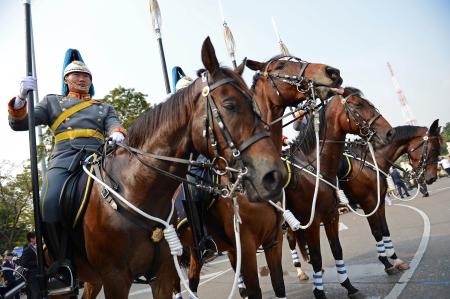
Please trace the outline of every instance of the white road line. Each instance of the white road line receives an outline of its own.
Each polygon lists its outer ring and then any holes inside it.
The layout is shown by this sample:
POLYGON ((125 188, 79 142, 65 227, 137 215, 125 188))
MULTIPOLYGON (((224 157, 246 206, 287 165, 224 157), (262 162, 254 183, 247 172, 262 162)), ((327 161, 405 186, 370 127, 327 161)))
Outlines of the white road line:
POLYGON ((384 299, 393 299, 398 298, 403 290, 404 289, 414 273, 424 254, 427 247, 430 235, 430 222, 428 216, 421 210, 415 207, 403 204, 395 204, 396 206, 400 206, 409 208, 414 210, 421 215, 424 223, 424 229, 421 241, 415 255, 410 263, 410 269, 406 270, 403 274, 390 292, 384 299))
POLYGON ((343 222, 339 222, 338 227, 338 231, 348 230, 346 229, 348 229, 348 225, 347 227, 343 222))
POLYGON ((442 187, 444 188, 439 188, 434 190, 430 190, 429 193, 432 194, 437 193, 444 190, 449 189, 450 189, 450 187, 442 187))

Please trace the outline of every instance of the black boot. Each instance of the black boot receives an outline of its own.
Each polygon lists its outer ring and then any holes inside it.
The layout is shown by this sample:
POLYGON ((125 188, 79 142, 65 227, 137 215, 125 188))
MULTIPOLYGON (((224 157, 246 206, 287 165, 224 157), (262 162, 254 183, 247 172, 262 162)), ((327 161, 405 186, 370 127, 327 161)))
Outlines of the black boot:
POLYGON ((48 270, 48 283, 49 295, 76 294, 77 292, 77 281, 75 272, 71 263, 67 256, 67 250, 68 236, 60 223, 44 223, 44 238, 51 257, 52 257, 53 261, 48 270))

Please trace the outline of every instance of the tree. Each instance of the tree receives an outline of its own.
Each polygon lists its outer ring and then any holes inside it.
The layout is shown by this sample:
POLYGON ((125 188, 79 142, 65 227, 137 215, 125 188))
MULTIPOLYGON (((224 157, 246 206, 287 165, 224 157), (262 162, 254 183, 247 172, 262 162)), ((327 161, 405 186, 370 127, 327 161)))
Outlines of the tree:
POLYGON ((450 142, 450 122, 447 122, 443 128, 441 135, 443 138, 445 143, 446 142, 450 142))
POLYGON ((16 246, 25 244, 25 236, 28 231, 32 230, 33 226, 33 212, 32 197, 31 174, 31 168, 28 162, 23 167, 22 172, 15 175, 11 174, 14 167, 10 164, 3 162, 0 177, 0 253, 7 249, 11 249, 16 246))
POLYGON ((129 88, 129 89, 119 86, 111 91, 103 100, 114 107, 119 118, 124 127, 127 128, 144 112, 151 108, 150 104, 145 100, 146 95, 140 92, 136 92, 134 88, 129 88))

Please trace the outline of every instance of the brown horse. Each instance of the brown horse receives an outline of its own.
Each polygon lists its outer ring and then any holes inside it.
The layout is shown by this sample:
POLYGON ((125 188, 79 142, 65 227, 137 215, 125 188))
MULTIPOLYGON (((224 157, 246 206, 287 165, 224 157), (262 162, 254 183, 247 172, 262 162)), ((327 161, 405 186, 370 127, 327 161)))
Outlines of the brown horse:
POLYGON ((249 200, 262 202, 280 194, 287 174, 279 158, 278 151, 270 140, 260 119, 254 111, 249 97, 251 93, 240 76, 220 66, 209 38, 203 43, 201 55, 206 71, 188 87, 171 96, 163 103, 142 115, 130 128, 126 144, 121 145, 103 161, 104 168, 99 175, 110 185, 116 185, 117 192, 140 210, 141 215, 124 205, 117 197, 102 196, 104 190, 97 182, 93 188, 82 226, 84 242, 84 254, 80 252, 75 256, 75 262, 81 278, 88 283, 84 297, 95 297, 103 283, 105 296, 109 298, 127 298, 133 279, 143 275, 149 280, 154 298, 171 298, 173 282, 168 279, 174 276, 174 268, 168 244, 165 240, 159 241, 156 232, 159 224, 141 216, 142 212, 165 220, 169 219, 172 207, 171 197, 180 182, 175 179, 185 176, 188 165, 165 159, 169 157, 187 159, 191 153, 200 154, 228 162, 229 166, 235 169, 247 168, 249 175, 245 177, 244 186, 253 186, 246 189, 249 200), (113 201, 120 207, 116 211, 109 202, 113 201), (209 133, 202 137, 203 129, 209 133))
MULTIPOLYGON (((308 63, 294 57, 276 56, 265 63, 249 60, 245 63, 250 69, 258 71, 254 78, 252 89, 254 93, 254 100, 261 113, 262 119, 269 124, 283 116, 287 106, 294 106, 311 97, 312 87, 321 98, 328 98, 330 91, 328 87, 338 87, 342 82, 338 70, 323 64, 308 63)), ((241 296, 251 298, 262 298, 257 271, 256 251, 262 244, 271 274, 272 286, 278 299, 286 296, 281 263, 282 239, 281 224, 282 216, 270 204, 253 203, 243 196, 238 195, 240 217, 243 221, 240 230, 242 249, 242 267, 241 271, 243 279, 240 284, 241 296), (242 292, 245 282, 246 292, 242 292)), ((219 251, 227 251, 232 267, 236 268, 236 249, 233 226, 233 211, 230 200, 219 198, 208 211, 207 220, 208 231, 212 236, 217 245, 219 251)), ((197 291, 202 265, 195 255, 191 253, 189 276, 189 283, 192 290, 197 291)), ((277 149, 281 152, 282 122, 278 121, 271 125, 271 137, 277 149)), ((181 227, 179 231, 184 244, 188 245, 192 249, 192 239, 190 227, 186 225, 181 227)), ((237 71, 242 74, 244 65, 242 63, 237 71)), ((179 282, 175 289, 179 293, 179 282)), ((274 196, 273 201, 279 201, 274 196)))
MULTIPOLYGON (((378 149, 375 153, 376 159, 379 169, 388 174, 390 166, 394 166, 394 162, 403 154, 408 154, 409 159, 419 182, 424 181, 428 184, 433 183, 437 178, 437 163, 441 144, 440 129, 438 120, 435 120, 429 128, 413 126, 405 126, 395 127, 395 133, 390 143, 378 149)), ((367 215, 376 208, 377 202, 377 196, 376 173, 372 167, 363 165, 363 161, 355 158, 354 153, 358 157, 364 156, 364 149, 354 146, 348 156, 351 163, 351 169, 347 176, 349 178, 341 181, 340 185, 351 202, 357 202, 367 215)), ((388 226, 385 215, 385 206, 384 201, 387 189, 386 181, 383 178, 380 182, 380 198, 381 202, 377 212, 367 218, 372 234, 377 242, 376 246, 378 254, 378 259, 384 264, 386 273, 393 274, 400 270, 406 270, 410 266, 397 257, 391 240, 388 226), (392 259, 394 263, 390 263, 388 258, 392 259)))
MULTIPOLYGON (((320 223, 323 222, 332 253, 336 261, 339 282, 346 288, 350 297, 360 297, 360 292, 352 286, 346 272, 338 232, 339 215, 336 208, 338 201, 334 188, 321 182, 318 188, 318 200, 315 209, 315 217, 311 219, 312 202, 315 186, 315 178, 301 170, 295 168, 293 179, 286 189, 286 205, 302 223, 310 222, 312 224, 305 230, 299 230, 295 232, 299 244, 304 244, 305 239, 308 246, 310 259, 314 270, 314 294, 316 298, 325 298, 322 279, 322 261, 320 247, 320 223)), ((320 176, 336 185, 336 176, 344 147, 345 134, 351 133, 382 142, 386 142, 393 133, 392 128, 371 103, 363 98, 351 88, 346 88, 343 97, 337 96, 333 97, 320 113, 320 136, 321 141, 320 156, 320 176)), ((291 149, 291 161, 303 168, 314 170, 316 163, 316 141, 313 131, 312 119, 306 129, 298 137, 291 149)))

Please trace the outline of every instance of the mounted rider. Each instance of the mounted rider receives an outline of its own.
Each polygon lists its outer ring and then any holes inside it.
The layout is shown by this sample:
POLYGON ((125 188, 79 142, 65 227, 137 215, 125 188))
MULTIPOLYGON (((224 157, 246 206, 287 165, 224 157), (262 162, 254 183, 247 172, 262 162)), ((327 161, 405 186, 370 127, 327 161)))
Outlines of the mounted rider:
MULTIPOLYGON (((72 271, 70 263, 66 260, 67 254, 64 249, 60 248, 61 240, 64 230, 62 223, 62 216, 59 201, 62 188, 68 177, 80 167, 80 161, 100 148, 108 138, 114 142, 119 142, 125 139, 126 133, 119 120, 113 107, 98 100, 93 100, 94 90, 92 83, 92 74, 84 62, 78 50, 69 48, 66 53, 63 69, 62 95, 50 94, 44 97, 35 107, 35 125, 48 125, 54 136, 54 147, 50 158, 48 171, 43 181, 41 193, 41 209, 45 240, 51 255, 55 260, 67 262, 58 264, 52 272, 58 277, 65 276, 72 271)), ((26 77, 21 81, 19 94, 8 102, 9 121, 10 127, 16 131, 28 130, 27 93, 37 89, 36 79, 32 77, 26 77)))

